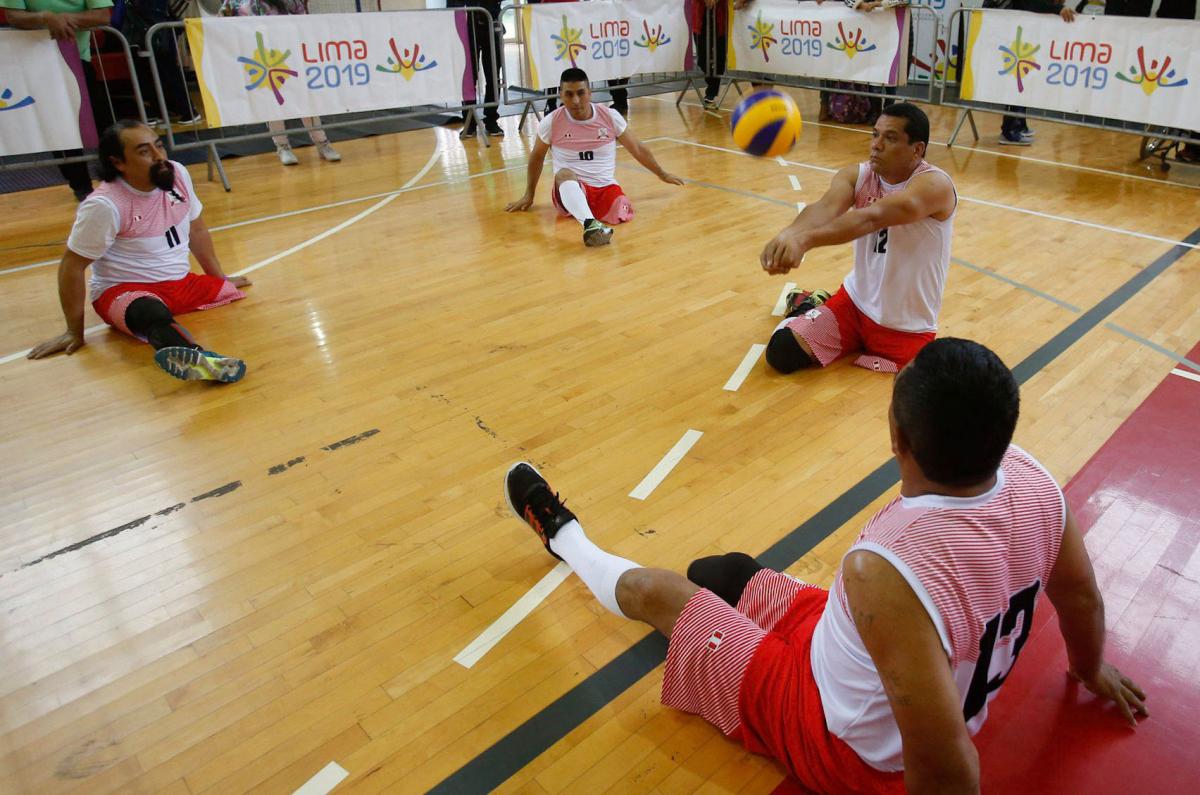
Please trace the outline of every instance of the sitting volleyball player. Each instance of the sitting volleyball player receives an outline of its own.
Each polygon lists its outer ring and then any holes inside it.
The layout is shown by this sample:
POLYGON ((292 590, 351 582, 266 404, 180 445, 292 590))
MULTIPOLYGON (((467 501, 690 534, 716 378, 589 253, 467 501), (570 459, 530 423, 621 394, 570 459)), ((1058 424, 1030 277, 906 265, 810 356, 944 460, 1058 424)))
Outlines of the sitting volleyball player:
POLYGON ((156 350, 155 361, 166 373, 183 380, 211 380, 228 383, 240 380, 247 369, 242 361, 206 351, 174 320, 174 315, 219 306, 245 297, 239 288, 251 284, 245 277, 227 278, 218 261, 209 232, 201 216, 202 207, 186 168, 167 159, 162 143, 155 132, 139 121, 121 120, 103 132, 98 149, 102 184, 79 205, 58 273, 59 293, 68 331, 33 348, 27 357, 36 360, 60 351, 70 354, 84 345, 85 270, 92 265, 90 284, 92 306, 108 325, 150 343, 156 350), (190 272, 189 251, 195 255, 205 275, 190 272))
POLYGON ((854 263, 841 288, 826 300, 823 292, 793 294, 788 303, 788 316, 776 328, 764 354, 770 367, 787 374, 809 366, 825 367, 841 357, 856 354, 855 364, 876 371, 895 373, 935 337, 949 262, 957 196, 950 176, 923 159, 929 139, 929 118, 916 106, 905 101, 884 108, 874 127, 868 160, 837 171, 827 192, 765 246, 760 259, 763 270, 776 275, 797 267, 812 248, 853 242, 854 263))
POLYGON ((928 344, 896 378, 889 413, 890 442, 901 472, 900 495, 870 519, 843 559, 829 592, 766 568, 740 552, 693 561, 685 577, 671 571, 645 568, 596 547, 560 498, 530 464, 516 464, 504 479, 507 501, 553 555, 566 562, 605 607, 620 616, 646 622, 670 638, 661 694, 664 704, 704 718, 751 751, 774 757, 809 790, 825 793, 979 792, 979 758, 970 736, 979 730, 1030 634, 1038 596, 1044 591, 1057 613, 1072 676, 1099 697, 1113 701, 1129 725, 1147 713, 1142 690, 1105 659, 1104 606, 1081 535, 1056 482, 1030 454, 1010 444, 1019 409, 1018 385, 996 354, 974 342, 947 337, 928 344))
POLYGON ((583 240, 588 247, 609 244, 612 234, 610 225, 629 221, 635 215, 631 203, 615 180, 616 142, 620 142, 636 160, 665 183, 683 185, 682 179, 663 170, 647 147, 628 131, 628 124, 622 116, 606 106, 592 102, 587 75, 582 69, 568 68, 561 73, 559 91, 562 106, 542 119, 537 129, 537 138, 529 158, 526 193, 506 206, 508 212, 527 210, 532 204, 547 150, 551 151, 554 174, 553 203, 560 214, 572 216, 583 225, 583 240))

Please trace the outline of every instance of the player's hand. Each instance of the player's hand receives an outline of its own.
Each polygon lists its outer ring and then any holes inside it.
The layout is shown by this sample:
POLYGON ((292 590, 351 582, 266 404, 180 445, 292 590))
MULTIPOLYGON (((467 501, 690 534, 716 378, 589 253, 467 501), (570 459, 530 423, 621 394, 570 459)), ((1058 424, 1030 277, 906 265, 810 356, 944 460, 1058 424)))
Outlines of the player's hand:
POLYGON ((242 276, 237 276, 226 279, 237 288, 241 289, 252 285, 253 283, 248 277, 242 276))
POLYGON ((43 358, 65 351, 69 356, 86 344, 82 334, 76 334, 69 331, 36 346, 27 354, 27 358, 35 360, 43 358))
POLYGON ((1133 727, 1138 726, 1134 711, 1145 717, 1149 716, 1145 703, 1145 694, 1132 680, 1125 676, 1113 665, 1103 662, 1093 679, 1085 680, 1072 670, 1068 672, 1071 677, 1082 684, 1091 692, 1096 695, 1116 703, 1128 723, 1133 727))
POLYGON ((804 255, 810 247, 802 233, 794 232, 790 229, 786 229, 781 232, 766 245, 760 257, 761 266, 768 274, 775 275, 786 273, 799 265, 804 255))
POLYGON ((519 199, 508 204, 505 209, 506 212, 515 212, 527 210, 533 205, 533 197, 528 194, 525 194, 519 199))
POLYGON ((1064 5, 1060 11, 1060 17, 1067 22, 1073 22, 1076 17, 1076 12, 1071 8, 1064 5))
POLYGON ((664 172, 658 176, 660 180, 666 183, 676 185, 685 185, 684 180, 681 178, 668 172, 664 172))
POLYGON ((66 14, 59 13, 47 12, 42 15, 42 19, 51 37, 56 40, 71 39, 75 36, 76 30, 76 26, 66 14))

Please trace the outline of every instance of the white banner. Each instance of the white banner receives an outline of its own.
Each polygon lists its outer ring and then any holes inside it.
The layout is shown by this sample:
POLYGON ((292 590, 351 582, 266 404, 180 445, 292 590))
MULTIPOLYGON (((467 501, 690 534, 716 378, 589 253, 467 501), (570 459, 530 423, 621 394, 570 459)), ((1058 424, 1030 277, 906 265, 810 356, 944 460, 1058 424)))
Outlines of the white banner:
POLYGON ((467 12, 421 11, 361 14, 325 14, 313 16, 212 17, 186 20, 188 40, 194 54, 208 125, 215 127, 319 115, 447 103, 456 104, 474 95, 474 85, 467 67, 467 12))
POLYGON ((584 69, 591 81, 625 78, 644 73, 676 73, 691 70, 693 61, 692 40, 682 0, 594 0, 590 2, 542 4, 519 7, 526 45, 526 64, 531 88, 545 89, 558 86, 561 71, 573 67, 584 69))
POLYGON ((940 78, 947 67, 951 70, 948 79, 952 81, 957 80, 954 67, 958 51, 957 36, 952 40, 948 40, 950 22, 957 11, 964 6, 980 6, 980 0, 974 0, 965 3, 961 0, 911 0, 911 7, 928 7, 936 16, 932 19, 926 14, 913 14, 912 35, 913 44, 909 78, 921 82, 927 82, 933 74, 940 78))
POLYGON ((886 85, 904 85, 910 17, 909 9, 905 7, 862 13, 832 2, 824 5, 809 2, 797 3, 790 0, 757 0, 731 15, 727 68, 731 70, 821 78, 886 85))
POLYGON ((44 30, 7 30, 0 30, 0 156, 73 149, 95 146, 96 138, 90 107, 87 103, 74 37, 61 45, 47 36, 44 30), (81 118, 85 134, 81 135, 81 118))
POLYGON ((1056 15, 989 10, 969 12, 967 59, 961 84, 962 99, 1097 116, 1188 130, 1200 130, 1200 22, 1080 15, 1070 24, 1056 15))

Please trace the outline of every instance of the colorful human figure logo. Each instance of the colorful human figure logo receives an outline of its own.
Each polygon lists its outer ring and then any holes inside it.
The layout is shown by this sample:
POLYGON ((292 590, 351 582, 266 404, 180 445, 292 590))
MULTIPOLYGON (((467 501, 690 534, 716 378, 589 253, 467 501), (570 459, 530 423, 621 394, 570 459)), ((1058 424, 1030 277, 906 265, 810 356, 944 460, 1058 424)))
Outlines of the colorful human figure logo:
POLYGON ((435 60, 428 63, 425 55, 420 53, 420 44, 414 44, 411 49, 405 48, 402 54, 393 37, 389 42, 393 55, 386 58, 389 66, 377 65, 375 70, 386 73, 399 74, 408 82, 416 73, 435 68, 439 63, 435 60))
POLYGON ((1016 80, 1019 93, 1024 91, 1024 80, 1031 71, 1042 69, 1033 57, 1040 49, 1040 45, 1020 41, 1023 31, 1022 27, 1018 26, 1015 39, 1010 46, 1006 47, 1002 45, 998 48, 1002 54, 1003 62, 999 75, 1013 74, 1016 80))
POLYGON ((582 43, 582 29, 570 28, 566 15, 562 15, 562 28, 558 35, 551 35, 551 39, 555 42, 556 51, 554 61, 568 59, 572 67, 577 67, 576 56, 586 50, 586 45, 582 43))
POLYGON ((833 43, 829 45, 831 49, 843 52, 849 59, 853 59, 857 54, 877 49, 877 45, 868 43, 862 29, 858 28, 852 36, 847 34, 843 22, 838 22, 838 33, 833 43))
POLYGON ((640 47, 648 50, 652 54, 657 48, 670 43, 671 38, 665 34, 661 24, 652 32, 649 25, 649 20, 643 20, 644 32, 638 41, 634 42, 634 46, 640 47))
POLYGON ((769 62, 769 50, 771 46, 777 43, 777 39, 772 35, 775 27, 774 23, 768 23, 763 20, 761 10, 754 24, 748 27, 751 33, 751 48, 761 50, 765 62, 769 62))
POLYGON ((22 99, 12 103, 11 100, 14 95, 11 89, 5 88, 0 94, 0 112, 19 109, 34 104, 35 100, 32 96, 27 96, 22 99))
POLYGON ((1177 75, 1175 69, 1171 68, 1171 56, 1166 56, 1161 65, 1158 60, 1152 59, 1148 68, 1146 62, 1144 47, 1138 46, 1138 63, 1129 67, 1128 76, 1122 72, 1117 72, 1116 77, 1121 80, 1132 84, 1139 85, 1147 96, 1151 95, 1159 88, 1172 88, 1188 85, 1188 78, 1183 78, 1174 82, 1169 81, 1177 75))
POLYGON ((260 31, 256 36, 256 49, 252 57, 240 57, 236 60, 243 64, 247 80, 246 91, 252 91, 262 87, 269 87, 279 105, 285 104, 281 89, 289 77, 296 77, 298 73, 288 68, 287 60, 290 56, 290 49, 281 53, 277 50, 267 48, 263 40, 263 35, 260 31))

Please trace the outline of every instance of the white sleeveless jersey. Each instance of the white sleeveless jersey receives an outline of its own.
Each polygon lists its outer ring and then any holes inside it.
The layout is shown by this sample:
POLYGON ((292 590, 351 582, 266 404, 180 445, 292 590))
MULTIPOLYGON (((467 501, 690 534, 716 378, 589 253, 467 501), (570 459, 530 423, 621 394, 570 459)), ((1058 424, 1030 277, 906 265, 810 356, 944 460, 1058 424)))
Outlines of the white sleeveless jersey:
POLYGON ((553 172, 567 169, 573 171, 583 183, 596 187, 602 187, 616 183, 615 176, 617 138, 624 133, 628 125, 624 118, 606 106, 592 103, 592 116, 586 121, 576 121, 563 106, 544 116, 538 127, 537 136, 551 146, 553 172))
MULTIPOLYGON (((953 222, 957 207, 957 197, 955 193, 955 209, 944 222, 928 217, 916 222, 883 229, 854 240, 855 261, 853 269, 842 285, 858 308, 876 323, 891 329, 916 333, 936 331, 950 257, 953 222)), ((884 182, 875 172, 869 162, 860 163, 855 192, 855 208, 862 209, 890 194, 904 189, 918 175, 935 171, 953 184, 947 173, 923 160, 907 181, 894 185, 884 182)))
MULTIPOLYGON (((870 520, 850 550, 870 550, 895 566, 919 598, 936 628, 951 666, 969 733, 977 732, 986 719, 988 701, 994 697, 1015 662, 1031 628, 1035 599, 1045 586, 1058 555, 1065 526, 1065 501, 1059 486, 1032 456, 1012 445, 1002 461, 995 486, 978 497, 958 498, 928 495, 895 499, 870 520)), ((850 745, 869 765, 884 771, 903 770, 901 737, 880 677, 857 631, 847 605, 842 575, 839 569, 825 610, 814 632, 811 660, 829 730, 850 745)))

